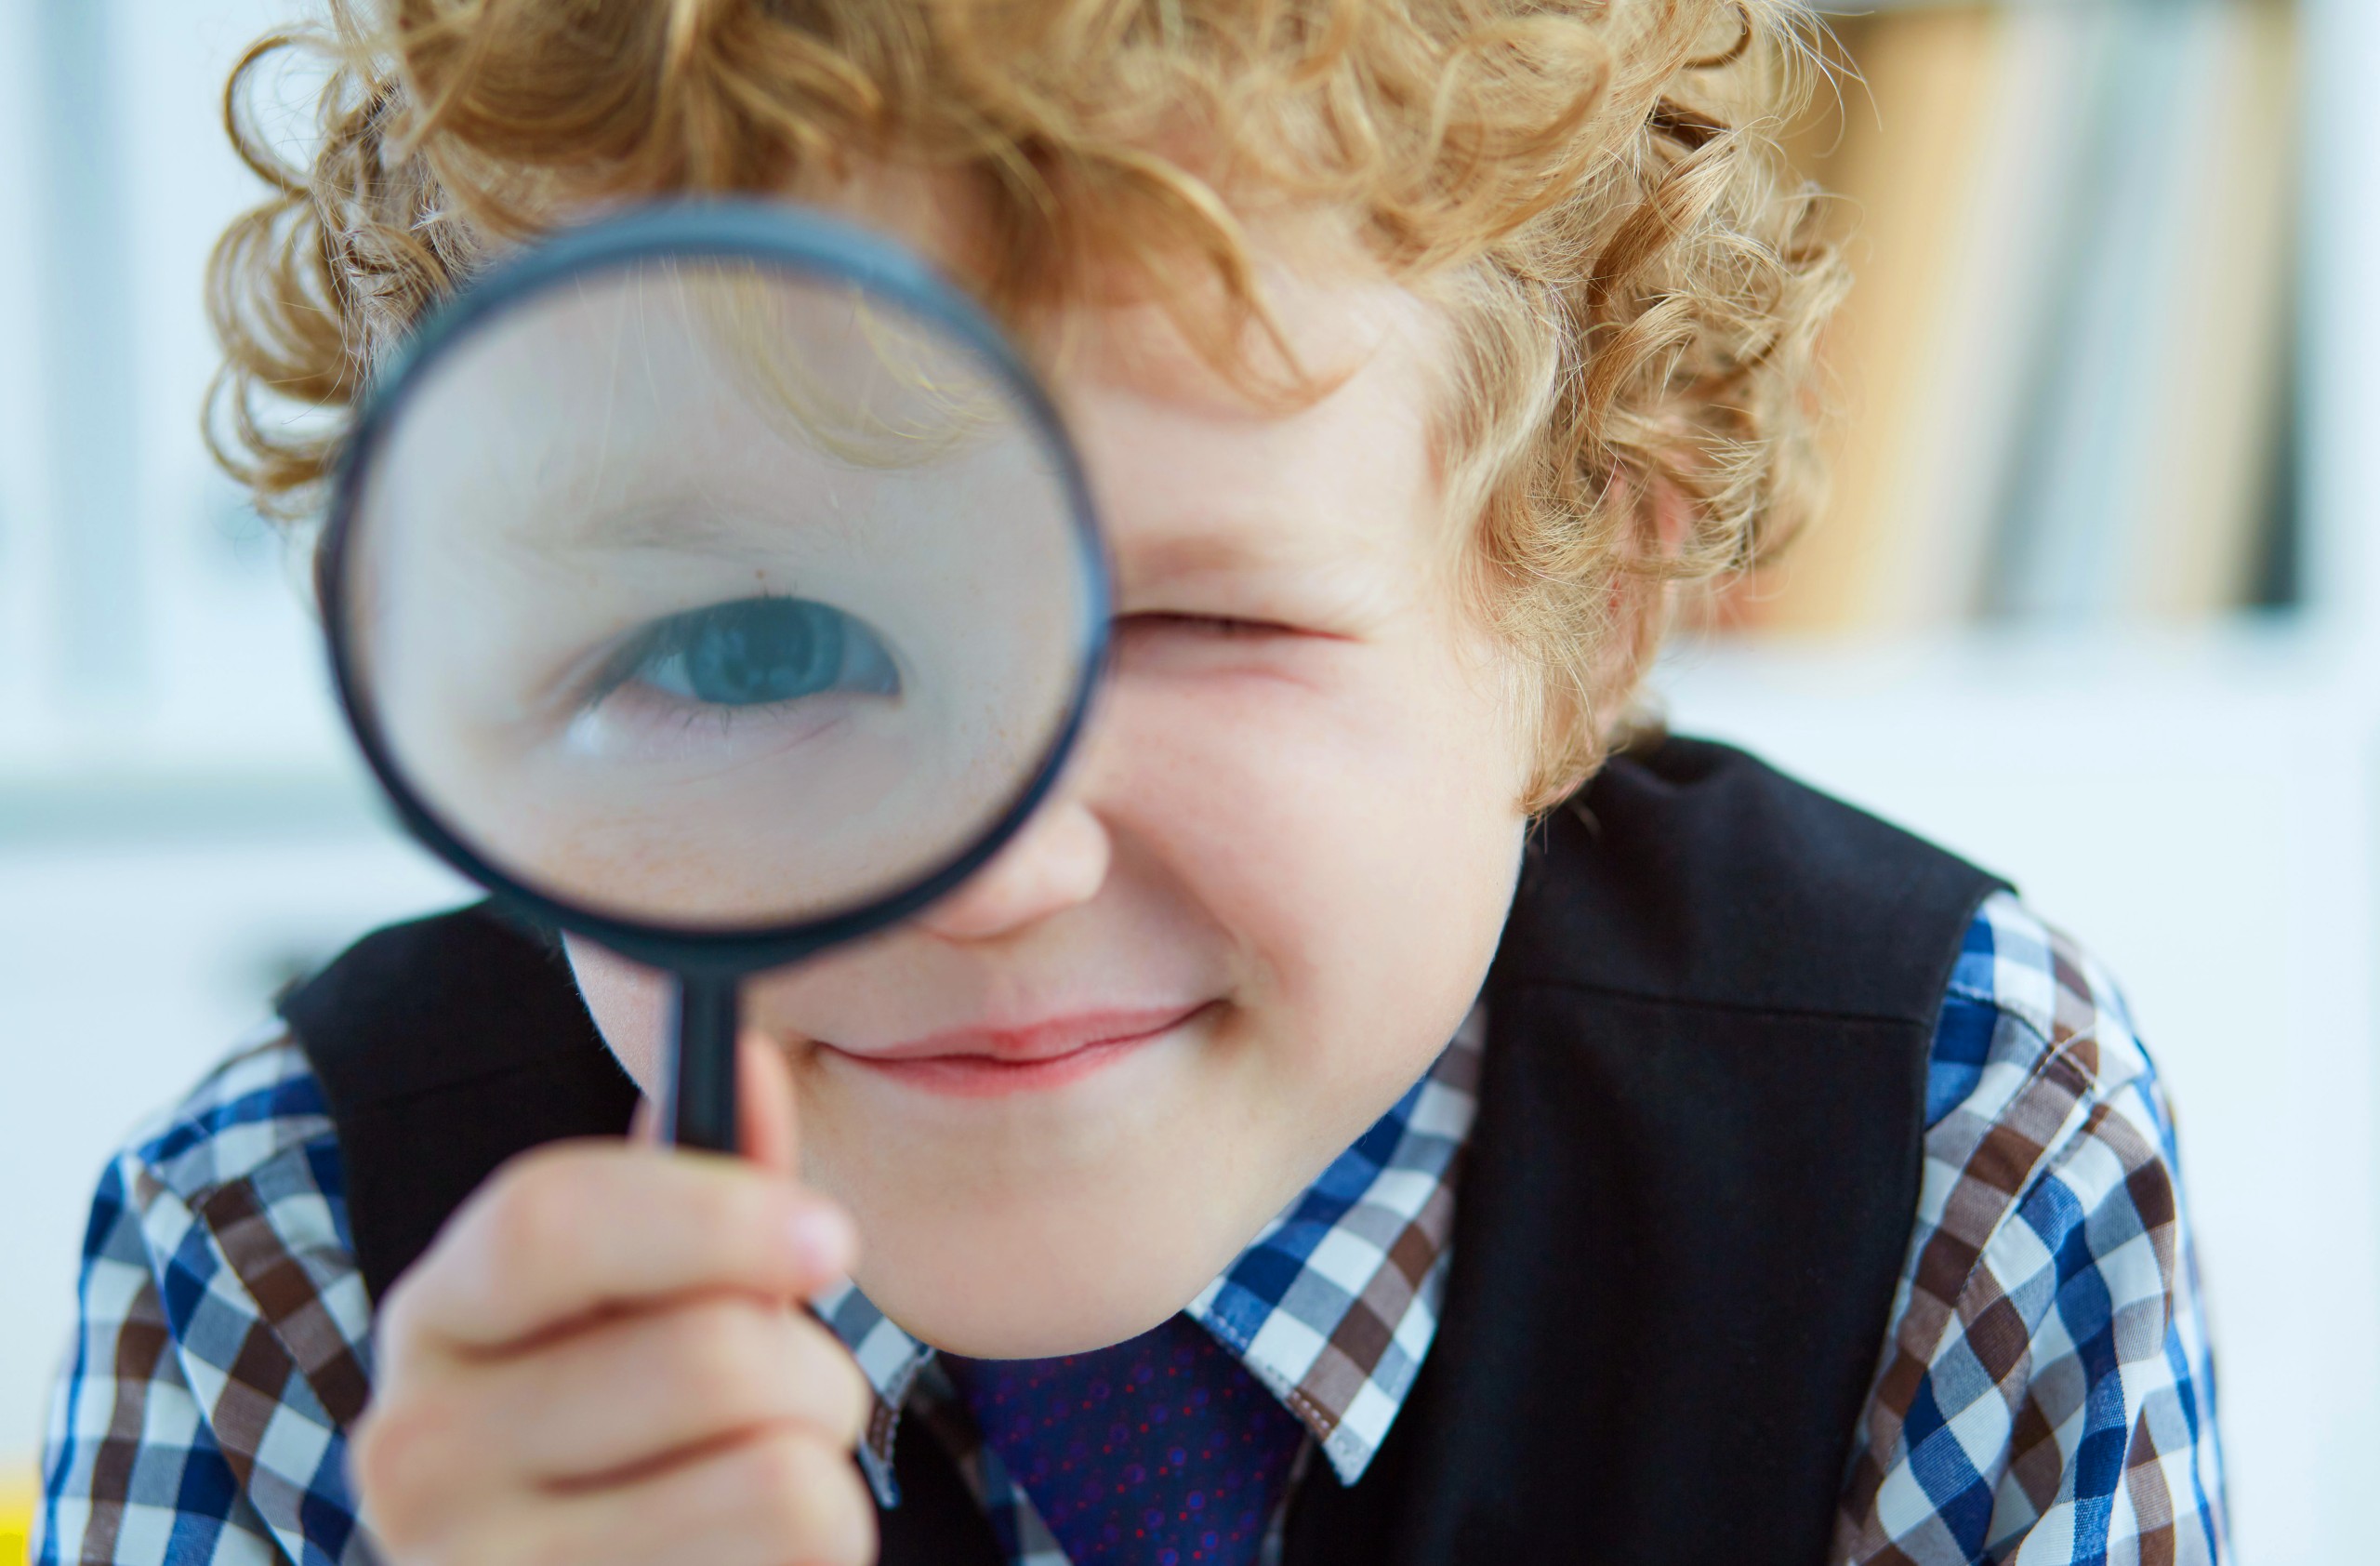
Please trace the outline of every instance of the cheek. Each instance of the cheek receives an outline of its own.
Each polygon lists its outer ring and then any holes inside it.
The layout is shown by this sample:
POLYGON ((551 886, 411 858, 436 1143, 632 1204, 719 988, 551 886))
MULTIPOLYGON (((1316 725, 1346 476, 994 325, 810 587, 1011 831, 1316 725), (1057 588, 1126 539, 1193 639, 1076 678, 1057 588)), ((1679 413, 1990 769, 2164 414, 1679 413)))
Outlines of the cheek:
POLYGON ((565 936, 564 944, 571 967, 596 1025, 620 1065, 648 1097, 657 1097, 665 1038, 672 998, 672 981, 667 975, 635 964, 579 937, 565 936))
POLYGON ((1268 1030, 1279 1029, 1289 1069, 1327 1074, 1415 1073, 1449 1034, 1483 977, 1508 906, 1522 842, 1517 751, 1503 708, 1449 660, 1395 645, 1330 646, 1296 681, 1238 675, 1208 679, 1119 681, 1107 712, 1129 773, 1107 804, 1239 947, 1268 1030))

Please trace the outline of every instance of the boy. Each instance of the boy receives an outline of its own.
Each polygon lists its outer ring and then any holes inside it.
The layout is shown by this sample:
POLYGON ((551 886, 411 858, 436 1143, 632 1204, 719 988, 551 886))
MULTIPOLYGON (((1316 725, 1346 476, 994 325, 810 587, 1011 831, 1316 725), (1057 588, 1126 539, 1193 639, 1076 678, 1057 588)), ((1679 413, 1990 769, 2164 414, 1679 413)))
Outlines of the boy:
POLYGON ((301 510, 337 440, 253 410, 261 385, 341 405, 432 299, 515 237, 640 194, 760 190, 835 206, 919 245, 1000 312, 1040 361, 1086 457, 1118 566, 1117 651, 1095 729, 1060 792, 989 867, 908 927, 751 987, 745 1161, 664 1154, 621 1137, 655 1082, 662 993, 652 975, 469 911, 373 936, 286 1002, 284 1028, 227 1064, 109 1173, 91 1228, 82 1345, 54 1413, 43 1560, 1124 1562, 2217 1559, 2223 1534, 2208 1366, 2162 1097, 2105 976, 1982 873, 1721 749, 1622 730, 1674 588, 1761 558, 1798 518, 1810 342, 1839 282, 1754 127, 1783 105, 1799 21, 1782 0, 1329 4, 393 0, 382 16, 335 4, 339 56, 311 172, 249 152, 281 193, 228 236, 214 275, 245 472, 264 497, 301 510))

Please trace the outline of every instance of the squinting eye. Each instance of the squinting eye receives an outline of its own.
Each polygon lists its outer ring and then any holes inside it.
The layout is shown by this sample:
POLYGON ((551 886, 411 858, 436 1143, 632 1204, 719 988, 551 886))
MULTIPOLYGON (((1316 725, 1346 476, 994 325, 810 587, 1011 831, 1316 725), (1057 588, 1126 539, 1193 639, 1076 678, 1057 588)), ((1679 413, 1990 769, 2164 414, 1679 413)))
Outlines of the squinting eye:
POLYGON ((1276 623, 1217 616, 1173 612, 1144 612, 1120 617, 1117 629, 1129 632, 1136 630, 1172 630, 1231 639, 1286 633, 1288 628, 1276 623))
POLYGON ((873 695, 898 694, 899 675, 883 644, 865 624, 829 604, 803 599, 767 595, 716 604, 670 617, 647 628, 613 662, 602 694, 634 683, 686 703, 731 709, 779 704, 836 691, 873 695))

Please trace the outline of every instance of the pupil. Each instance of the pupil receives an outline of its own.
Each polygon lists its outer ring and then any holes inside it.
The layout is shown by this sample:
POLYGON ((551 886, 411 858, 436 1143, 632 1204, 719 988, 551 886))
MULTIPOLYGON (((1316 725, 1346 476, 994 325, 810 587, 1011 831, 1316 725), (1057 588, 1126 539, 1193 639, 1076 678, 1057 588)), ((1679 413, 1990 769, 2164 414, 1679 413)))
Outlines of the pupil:
POLYGON ((784 701, 818 692, 832 684, 842 659, 840 624, 824 606, 798 601, 764 600, 721 607, 706 618, 685 653, 688 685, 697 700, 722 705, 757 705, 784 701))

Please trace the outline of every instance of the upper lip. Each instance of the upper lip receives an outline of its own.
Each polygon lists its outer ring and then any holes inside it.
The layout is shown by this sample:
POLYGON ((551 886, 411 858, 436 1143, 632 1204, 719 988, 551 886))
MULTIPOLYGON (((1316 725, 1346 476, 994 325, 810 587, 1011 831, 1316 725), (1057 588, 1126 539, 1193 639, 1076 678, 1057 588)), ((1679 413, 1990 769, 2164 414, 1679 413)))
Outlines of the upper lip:
POLYGON ((1174 1027, 1205 1008, 1203 1003, 1148 1008, 1115 1009, 1074 1014, 1015 1026, 994 1028, 975 1027, 949 1029, 879 1048, 835 1046, 846 1053, 869 1060, 914 1060, 942 1057, 976 1057, 1022 1064, 1059 1058, 1092 1045, 1144 1037, 1174 1027))

